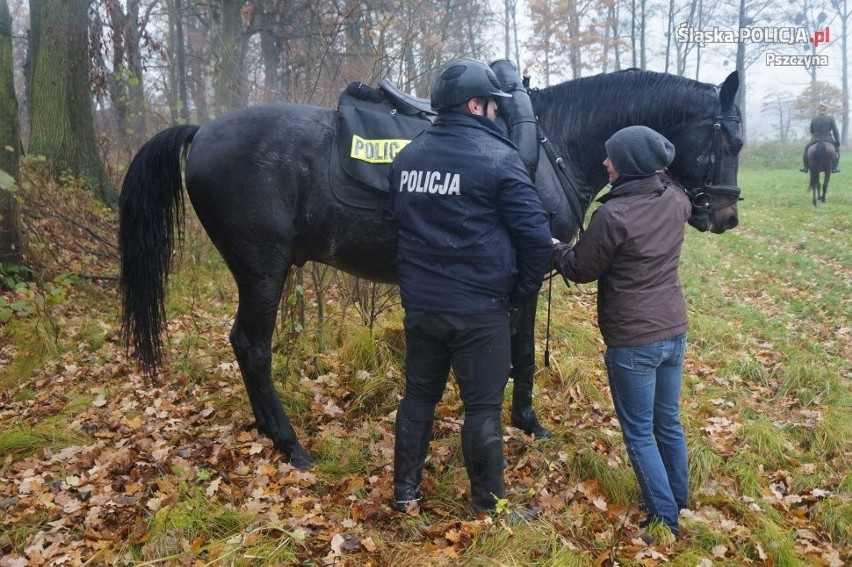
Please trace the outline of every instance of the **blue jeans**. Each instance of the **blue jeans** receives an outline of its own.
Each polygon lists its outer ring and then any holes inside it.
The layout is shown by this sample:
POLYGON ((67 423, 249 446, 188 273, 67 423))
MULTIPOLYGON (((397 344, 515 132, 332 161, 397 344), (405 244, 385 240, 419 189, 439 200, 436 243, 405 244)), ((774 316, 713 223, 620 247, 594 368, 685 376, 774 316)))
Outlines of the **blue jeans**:
POLYGON ((660 519, 678 534, 678 509, 687 507, 688 493, 688 473, 686 441, 679 417, 679 400, 686 339, 686 333, 670 339, 638 347, 615 347, 606 349, 605 360, 612 397, 629 457, 638 480, 646 507, 651 517, 660 519))

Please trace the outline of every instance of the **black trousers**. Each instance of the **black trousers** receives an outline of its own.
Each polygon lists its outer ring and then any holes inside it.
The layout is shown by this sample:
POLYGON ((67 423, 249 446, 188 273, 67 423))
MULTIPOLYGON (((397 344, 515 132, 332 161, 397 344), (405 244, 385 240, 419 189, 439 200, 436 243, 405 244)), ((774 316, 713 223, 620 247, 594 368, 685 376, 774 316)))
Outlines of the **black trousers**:
POLYGON ((485 419, 501 412, 504 392, 508 379, 511 357, 509 312, 491 312, 463 315, 407 312, 404 321, 406 337, 406 390, 400 412, 408 413, 430 414, 443 395, 450 369, 454 370, 465 412, 465 430, 478 429, 485 419))

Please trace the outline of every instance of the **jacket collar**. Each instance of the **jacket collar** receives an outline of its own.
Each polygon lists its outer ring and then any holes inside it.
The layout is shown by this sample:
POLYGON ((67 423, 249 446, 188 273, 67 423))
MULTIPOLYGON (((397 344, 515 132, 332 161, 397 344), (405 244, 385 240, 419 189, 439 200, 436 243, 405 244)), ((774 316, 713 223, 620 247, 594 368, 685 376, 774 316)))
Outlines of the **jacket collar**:
POLYGON ((598 199, 598 202, 603 203, 615 198, 655 193, 660 195, 665 191, 666 187, 661 181, 657 173, 647 174, 649 175, 635 176, 628 176, 622 175, 612 184, 610 192, 598 199))
POLYGON ((455 125, 473 127, 488 130, 504 138, 506 134, 500 126, 486 116, 482 116, 459 112, 451 110, 445 110, 439 114, 434 123, 436 125, 455 125))

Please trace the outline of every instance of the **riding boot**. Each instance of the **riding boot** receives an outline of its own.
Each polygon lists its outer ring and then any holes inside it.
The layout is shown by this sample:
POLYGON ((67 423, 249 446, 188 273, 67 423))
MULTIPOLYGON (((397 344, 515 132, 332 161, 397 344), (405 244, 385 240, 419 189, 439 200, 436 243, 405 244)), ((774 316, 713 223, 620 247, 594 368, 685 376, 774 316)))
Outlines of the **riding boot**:
POLYGON ((404 398, 397 413, 395 429, 394 462, 394 496, 393 509, 399 512, 418 513, 421 497, 420 487, 425 460, 427 455, 432 430, 434 410, 433 406, 409 403, 404 398))
POLYGON ((808 167, 807 152, 810 145, 807 145, 803 153, 803 167, 799 169, 802 172, 808 173, 808 167))
POLYGON ((471 487, 472 509, 474 513, 493 512, 496 507, 497 499, 504 499, 503 454, 503 442, 499 415, 495 414, 481 419, 466 419, 462 431, 462 452, 471 487))
POLYGON ((537 438, 546 438, 551 436, 551 432, 542 426, 537 419, 535 412, 532 406, 533 378, 535 370, 535 366, 524 369, 516 373, 513 378, 513 397, 511 411, 511 421, 512 425, 522 430, 529 435, 533 435, 537 438))

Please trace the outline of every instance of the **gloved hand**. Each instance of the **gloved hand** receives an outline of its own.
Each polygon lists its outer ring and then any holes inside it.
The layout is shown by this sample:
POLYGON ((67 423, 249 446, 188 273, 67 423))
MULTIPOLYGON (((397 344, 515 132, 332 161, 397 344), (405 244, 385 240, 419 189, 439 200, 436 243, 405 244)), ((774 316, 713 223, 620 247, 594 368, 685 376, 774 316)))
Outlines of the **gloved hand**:
POLYGON ((518 310, 533 302, 536 297, 537 299, 537 292, 529 294, 521 294, 516 290, 512 290, 509 295, 510 310, 518 310))

